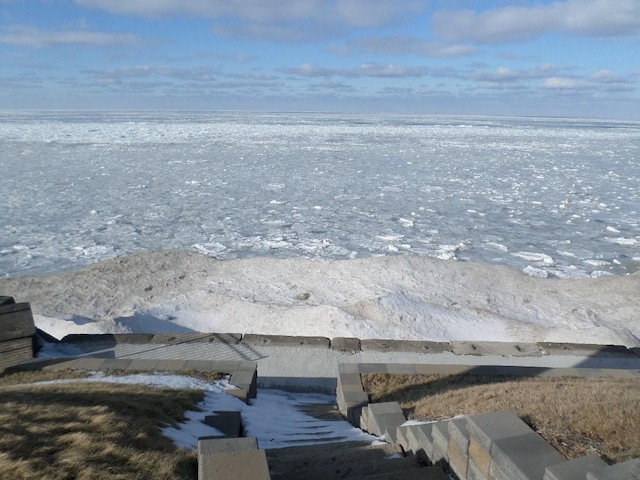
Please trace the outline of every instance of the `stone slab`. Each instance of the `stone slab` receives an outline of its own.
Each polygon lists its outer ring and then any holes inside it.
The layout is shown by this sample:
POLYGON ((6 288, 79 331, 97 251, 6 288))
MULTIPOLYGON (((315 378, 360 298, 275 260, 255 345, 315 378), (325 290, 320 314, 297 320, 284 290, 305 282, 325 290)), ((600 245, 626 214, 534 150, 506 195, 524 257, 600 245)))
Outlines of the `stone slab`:
POLYGON ((217 371, 215 362, 206 360, 188 360, 185 362, 184 369, 185 371, 206 372, 213 372, 224 373, 217 371))
POLYGON ((360 364, 356 363, 339 363, 338 368, 339 375, 340 374, 345 373, 360 374, 360 364))
POLYGON ((104 360, 102 364, 100 365, 99 369, 103 371, 108 370, 124 370, 128 369, 132 361, 131 359, 111 358, 104 360))
POLYGON ((597 357, 625 357, 634 356, 633 352, 630 352, 626 347, 617 345, 577 344, 579 343, 563 343, 539 342, 538 344, 545 355, 571 355, 597 357))
POLYGON ((236 438, 220 438, 199 440, 198 445, 198 455, 209 455, 219 453, 238 451, 249 451, 258 449, 257 439, 254 437, 240 437, 236 438))
POLYGON ((242 338, 242 334, 234 333, 162 333, 158 334, 154 334, 148 343, 155 344, 160 344, 171 345, 189 343, 211 343, 218 342, 228 344, 239 344, 242 338))
POLYGON ((474 468, 478 471, 476 473, 485 479, 489 478, 491 462, 491 455, 475 437, 476 436, 471 435, 468 449, 469 463, 473 462, 474 468))
POLYGON ((198 461, 198 478, 201 480, 227 480, 232 479, 255 480, 270 480, 269 468, 264 450, 249 450, 247 451, 237 451, 215 454, 199 456, 198 461))
POLYGON ((81 361, 74 359, 65 359, 67 360, 54 362, 42 368, 43 371, 58 371, 70 369, 78 369, 83 370, 83 368, 79 368, 79 365, 81 365, 81 361))
POLYGON ((544 477, 546 467, 566 461, 564 457, 552 447, 537 433, 533 432, 523 435, 501 439, 493 441, 491 452, 492 460, 491 475, 494 475, 494 469, 507 475, 506 480, 523 480, 540 479, 544 477))
POLYGON ((435 464, 445 462, 448 460, 447 455, 449 438, 447 421, 433 423, 432 432, 433 444, 431 462, 435 464))
POLYGON ((155 359, 132 359, 129 366, 125 369, 135 371, 155 371, 159 360, 155 359))
POLYGON ((361 343, 360 339, 353 337, 336 337, 332 339, 331 338, 330 347, 333 351, 334 350, 353 354, 361 351, 361 343))
POLYGON ((249 398, 256 398, 257 394, 257 371, 255 368, 252 370, 243 370, 239 369, 232 373, 230 381, 231 384, 240 388, 246 390, 249 398))
POLYGON ((457 355, 487 355, 510 356, 524 357, 541 356, 542 354, 541 348, 535 343, 490 342, 452 341, 450 343, 453 353, 457 355))
POLYGON ((447 451, 448 462, 450 467, 456 475, 460 478, 466 479, 467 477, 468 460, 467 449, 454 440, 450 438, 447 451))
POLYGON ((603 469, 608 466, 606 462, 594 455, 588 455, 553 465, 546 468, 543 480, 585 480, 587 473, 603 469))
POLYGON ((479 469, 475 462, 469 457, 467 468, 467 473, 466 480, 489 480, 488 474, 485 476, 483 472, 479 469))
POLYGON ((467 416, 467 428, 473 438, 474 437, 486 451, 492 454, 492 445, 495 441, 529 434, 534 432, 531 428, 512 412, 504 410, 483 414, 467 416))
POLYGON ((435 374, 442 375, 462 375, 467 373, 471 371, 474 367, 463 365, 443 365, 421 364, 416 364, 416 373, 422 375, 431 375, 435 374))
POLYGON ((398 364, 392 363, 387 365, 387 371, 389 374, 408 375, 415 375, 416 371, 415 364, 398 364))
POLYGON ((186 360, 164 359, 158 361, 156 368, 159 371, 164 371, 173 372, 180 371, 184 370, 184 367, 186 363, 186 360))
POLYGON ((213 415, 206 415, 202 422, 207 425, 216 429, 223 433, 225 437, 242 437, 242 430, 241 413, 238 411, 215 411, 213 415))
POLYGON ((452 351, 450 344, 445 342, 417 341, 373 339, 361 340, 361 350, 364 352, 368 351, 387 352, 400 352, 417 353, 432 354, 448 352, 452 351))
POLYGON ((388 373, 387 364, 385 363, 360 363, 360 374, 377 373, 388 373))
POLYGON ((110 345, 125 344, 147 344, 153 336, 152 334, 138 333, 126 333, 124 334, 71 334, 67 335, 60 341, 61 343, 82 344, 92 343, 93 344, 106 344, 110 345))
POLYGON ((456 442, 463 450, 466 456, 467 453, 470 435, 467 429, 467 421, 465 417, 451 420, 448 423, 448 430, 449 434, 450 442, 456 442))
POLYGON ((102 365, 107 359, 103 358, 94 358, 85 357, 77 359, 76 368, 82 370, 100 370, 102 365))
POLYGON ((595 472, 589 472, 587 475, 587 480, 640 480, 640 458, 634 458, 618 464, 608 466, 595 472))
POLYGON ((254 334, 245 334, 242 338, 242 343, 245 344, 255 346, 274 346, 297 347, 303 346, 308 348, 311 347, 324 348, 329 349, 331 341, 327 338, 323 337, 303 336, 262 335, 254 334))

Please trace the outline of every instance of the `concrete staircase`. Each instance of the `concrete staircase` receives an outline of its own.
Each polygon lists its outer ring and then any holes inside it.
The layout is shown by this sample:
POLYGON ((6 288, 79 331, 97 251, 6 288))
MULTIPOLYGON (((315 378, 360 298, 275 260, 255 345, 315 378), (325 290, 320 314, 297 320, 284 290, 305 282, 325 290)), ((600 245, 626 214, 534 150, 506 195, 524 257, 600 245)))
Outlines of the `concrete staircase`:
POLYGON ((272 480, 333 480, 344 479, 391 480, 395 479, 410 480, 447 480, 446 476, 440 467, 426 467, 414 456, 405 456, 400 448, 387 444, 373 446, 368 442, 343 442, 336 443, 309 445, 266 450, 267 461, 272 480))

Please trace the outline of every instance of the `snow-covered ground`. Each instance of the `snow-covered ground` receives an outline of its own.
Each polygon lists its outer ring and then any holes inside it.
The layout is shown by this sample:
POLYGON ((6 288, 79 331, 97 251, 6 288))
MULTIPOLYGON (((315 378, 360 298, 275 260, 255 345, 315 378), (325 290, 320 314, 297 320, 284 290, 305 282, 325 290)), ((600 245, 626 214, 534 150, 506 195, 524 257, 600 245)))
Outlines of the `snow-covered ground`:
POLYGON ((546 341, 612 344, 638 346, 640 334, 640 274, 589 279, 555 279, 531 277, 508 267, 442 260, 418 256, 400 256, 338 261, 293 259, 253 259, 220 261, 195 252, 169 251, 142 254, 110 260, 81 270, 57 275, 0 279, 0 291, 32 304, 37 326, 59 339, 68 333, 183 332, 227 332, 338 337, 413 339, 444 341, 456 340, 533 342, 546 341))
POLYGON ((227 380, 208 382, 194 377, 165 374, 137 374, 122 376, 109 376, 98 372, 85 379, 59 380, 41 383, 46 384, 80 382, 101 382, 135 384, 181 389, 197 389, 205 391, 205 398, 198 406, 199 410, 186 412, 187 421, 175 427, 165 427, 162 432, 171 439, 177 447, 188 449, 197 449, 198 438, 206 436, 223 436, 221 432, 201 422, 204 418, 216 411, 241 411, 244 435, 257 438, 259 448, 264 449, 340 441, 368 441, 375 442, 379 439, 351 426, 347 421, 330 421, 317 419, 302 412, 297 406, 308 404, 335 404, 335 397, 316 393, 294 393, 271 389, 260 390, 258 397, 248 405, 235 397, 224 394, 224 390, 232 387, 227 380))

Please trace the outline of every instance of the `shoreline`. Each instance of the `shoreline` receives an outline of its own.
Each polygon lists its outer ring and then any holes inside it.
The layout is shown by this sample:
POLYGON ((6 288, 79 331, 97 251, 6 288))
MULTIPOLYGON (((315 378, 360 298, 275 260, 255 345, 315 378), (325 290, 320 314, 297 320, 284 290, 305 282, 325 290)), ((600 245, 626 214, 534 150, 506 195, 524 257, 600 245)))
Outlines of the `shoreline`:
POLYGON ((414 255, 402 255, 349 260, 329 260, 256 258, 236 260, 218 260, 192 251, 160 251, 115 258, 74 271, 50 275, 17 277, 0 279, 0 292, 31 303, 37 326, 56 337, 56 332, 77 333, 130 333, 213 332, 236 331, 245 334, 299 335, 441 341, 504 341, 527 342, 543 341, 612 344, 640 347, 640 320, 636 317, 640 308, 640 274, 586 279, 535 278, 509 267, 468 262, 455 262, 414 255))

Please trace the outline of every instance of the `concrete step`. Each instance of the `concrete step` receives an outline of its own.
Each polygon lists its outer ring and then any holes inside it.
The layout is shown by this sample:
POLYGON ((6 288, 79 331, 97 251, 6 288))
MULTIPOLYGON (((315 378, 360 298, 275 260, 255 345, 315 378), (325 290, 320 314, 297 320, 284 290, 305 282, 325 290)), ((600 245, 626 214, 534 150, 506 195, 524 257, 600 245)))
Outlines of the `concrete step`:
POLYGON ((386 478, 411 478, 408 472, 415 470, 425 470, 415 456, 404 457, 398 449, 390 445, 372 446, 366 442, 344 442, 339 443, 266 450, 272 480, 304 479, 309 480, 321 480, 367 478, 373 476, 377 479, 382 480, 386 478), (394 475, 388 477, 382 475, 394 475))

